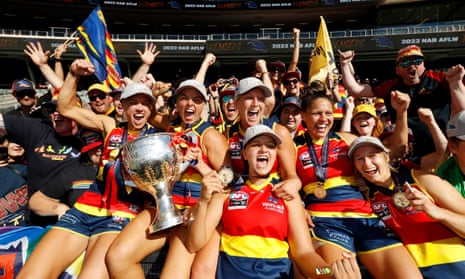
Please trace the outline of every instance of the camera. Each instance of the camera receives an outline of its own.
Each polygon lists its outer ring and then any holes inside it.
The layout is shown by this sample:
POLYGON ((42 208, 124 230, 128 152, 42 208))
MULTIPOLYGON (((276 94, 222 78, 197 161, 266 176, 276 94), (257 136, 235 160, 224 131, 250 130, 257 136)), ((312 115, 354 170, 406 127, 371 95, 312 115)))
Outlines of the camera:
POLYGON ((6 147, 0 147, 0 161, 7 161, 8 159, 8 148, 6 147))

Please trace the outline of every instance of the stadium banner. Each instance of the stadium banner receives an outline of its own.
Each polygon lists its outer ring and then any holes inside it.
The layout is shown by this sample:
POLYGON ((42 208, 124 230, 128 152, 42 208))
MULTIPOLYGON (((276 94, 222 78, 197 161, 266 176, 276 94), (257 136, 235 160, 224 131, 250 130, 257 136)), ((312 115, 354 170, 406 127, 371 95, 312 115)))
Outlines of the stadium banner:
MULTIPOLYGON (((257 37, 253 39, 243 40, 174 41, 156 40, 121 40, 113 39, 114 47, 118 54, 118 58, 138 58, 136 50, 143 50, 146 41, 153 41, 161 52, 159 59, 181 57, 203 56, 205 51, 211 52, 217 55, 264 55, 287 54, 292 55, 293 39, 273 39, 257 37)), ((383 36, 355 36, 343 38, 331 38, 332 45, 334 50, 339 49, 344 50, 353 49, 359 54, 366 52, 389 51, 394 51, 411 44, 417 44, 425 51, 444 48, 462 48, 465 43, 465 31, 460 32, 452 32, 383 36)), ((2 34, 0 38, 0 47, 3 53, 14 54, 24 56, 23 50, 28 43, 35 40, 40 41, 45 50, 52 50, 64 42, 63 38, 51 39, 47 37, 36 38, 23 38, 2 34)), ((301 47, 302 53, 310 53, 315 46, 315 39, 301 39, 301 47)), ((68 51, 65 57, 80 56, 76 46, 73 44, 68 47, 68 51)))

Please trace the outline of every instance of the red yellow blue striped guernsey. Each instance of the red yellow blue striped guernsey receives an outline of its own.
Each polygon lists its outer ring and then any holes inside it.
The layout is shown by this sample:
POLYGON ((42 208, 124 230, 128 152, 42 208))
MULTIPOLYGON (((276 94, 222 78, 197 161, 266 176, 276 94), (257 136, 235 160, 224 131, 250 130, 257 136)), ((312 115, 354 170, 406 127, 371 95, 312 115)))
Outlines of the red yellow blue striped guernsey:
POLYGON ((221 245, 217 274, 217 278, 292 278, 284 275, 290 275, 290 261, 288 257, 289 246, 286 241, 288 233, 288 212, 284 201, 274 196, 271 190, 273 185, 279 182, 277 174, 273 174, 267 181, 260 185, 255 185, 248 181, 243 185, 235 187, 229 195, 223 206, 221 245))
MULTIPOLYGON (((424 212, 418 212, 411 210, 403 210, 398 208, 393 204, 392 197, 375 190, 372 200, 372 206, 374 210, 383 220, 385 224, 397 234, 412 256, 420 270, 425 278, 439 278, 444 279, 461 278, 465 278, 465 247, 464 240, 458 236, 438 221, 431 218, 424 212)), ((415 188, 423 192, 428 196, 427 192, 417 181, 412 171, 401 167, 399 178, 399 183, 407 181, 415 188)))

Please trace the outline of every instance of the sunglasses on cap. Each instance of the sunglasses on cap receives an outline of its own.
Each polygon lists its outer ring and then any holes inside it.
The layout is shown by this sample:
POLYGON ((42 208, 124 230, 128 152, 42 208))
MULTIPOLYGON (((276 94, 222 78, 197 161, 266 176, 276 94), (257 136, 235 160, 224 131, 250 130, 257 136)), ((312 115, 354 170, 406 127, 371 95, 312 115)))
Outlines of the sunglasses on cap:
POLYGON ((101 100, 104 100, 107 96, 107 94, 105 93, 100 93, 100 94, 89 96, 89 100, 92 101, 96 101, 97 98, 101 100))
POLYGON ((232 95, 226 95, 222 97, 222 102, 226 103, 230 101, 231 100, 235 101, 234 100, 234 96, 232 95))
POLYGON ((276 72, 277 71, 281 73, 284 72, 284 68, 280 67, 271 67, 271 72, 276 72))
POLYGON ((398 65, 402 67, 402 68, 406 68, 411 65, 419 65, 424 62, 424 59, 420 58, 415 58, 417 59, 412 59, 403 61, 398 63, 398 65))
POLYGON ((288 86, 292 84, 297 84, 299 81, 296 79, 291 79, 289 80, 284 80, 283 83, 284 86, 288 86))
POLYGON ((36 93, 33 91, 28 90, 24 90, 24 91, 15 92, 15 96, 20 99, 25 98, 23 97, 28 96, 29 98, 33 98, 34 97, 36 93))

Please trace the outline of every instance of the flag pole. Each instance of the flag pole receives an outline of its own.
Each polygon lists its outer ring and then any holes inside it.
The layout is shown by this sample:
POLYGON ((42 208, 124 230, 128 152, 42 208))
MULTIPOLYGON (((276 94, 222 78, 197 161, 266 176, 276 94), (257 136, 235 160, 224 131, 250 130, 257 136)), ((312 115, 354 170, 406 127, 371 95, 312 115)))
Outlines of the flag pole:
MULTIPOLYGON (((67 46, 75 42, 78 38, 79 37, 75 35, 77 35, 77 31, 75 31, 69 36, 71 37, 67 39, 63 44, 65 46, 67 46)), ((51 58, 55 57, 55 52, 53 53, 48 57, 51 58)))

